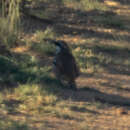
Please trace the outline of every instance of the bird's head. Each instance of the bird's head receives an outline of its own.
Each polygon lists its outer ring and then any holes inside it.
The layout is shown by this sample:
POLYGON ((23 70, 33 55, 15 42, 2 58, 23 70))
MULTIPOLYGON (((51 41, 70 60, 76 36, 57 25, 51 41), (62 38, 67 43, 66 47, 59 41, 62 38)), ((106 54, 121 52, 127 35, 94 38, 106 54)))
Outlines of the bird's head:
POLYGON ((65 42, 61 40, 57 40, 45 39, 45 41, 47 41, 56 45, 56 53, 58 53, 62 51, 63 52, 70 52, 70 50, 66 42, 65 42))

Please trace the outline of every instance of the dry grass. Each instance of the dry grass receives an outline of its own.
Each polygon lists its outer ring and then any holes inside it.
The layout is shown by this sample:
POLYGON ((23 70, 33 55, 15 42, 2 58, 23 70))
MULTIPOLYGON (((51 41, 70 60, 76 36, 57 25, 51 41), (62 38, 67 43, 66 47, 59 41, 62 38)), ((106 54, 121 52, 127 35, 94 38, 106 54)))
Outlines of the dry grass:
MULTIPOLYGON (((18 80, 10 76, 9 80, 14 79, 12 80, 18 84, 12 84, 13 89, 3 89, 3 86, 7 86, 1 84, 0 103, 0 122, 1 130, 24 130, 44 130, 62 130, 109 130, 107 129, 116 130, 114 129, 120 130, 124 129, 129 130, 130 128, 130 73, 129 66, 130 68, 130 47, 129 42, 130 38, 129 36, 130 28, 129 24, 130 20, 128 16, 130 16, 130 12, 128 10, 130 6, 116 1, 105 1, 102 5, 99 0, 88 8, 81 9, 81 7, 77 5, 77 1, 72 4, 73 0, 69 2, 66 0, 63 7, 61 2, 59 8, 52 8, 54 5, 49 4, 49 17, 54 19, 55 24, 46 26, 46 24, 39 22, 39 23, 29 20, 28 28, 22 37, 21 42, 27 42, 26 45, 20 46, 12 49, 14 59, 1 57, 1 61, 5 64, 5 60, 15 71, 14 67, 21 65, 13 76, 17 75, 20 79, 18 80), (64 40, 69 43, 81 69, 82 74, 77 80, 78 91, 74 91, 70 89, 65 89, 54 77, 51 72, 52 56, 48 54, 56 49, 48 51, 48 46, 43 45, 43 38, 45 37, 53 38, 64 40), (95 8, 95 6, 101 4, 100 8, 95 8), (54 16, 52 10, 56 11, 54 16), (33 27, 34 23, 39 25, 33 27), (39 45, 35 49, 35 44, 39 45), (18 58, 14 55, 18 53, 18 58), (22 83, 23 78, 27 78, 22 83), (22 57, 23 54, 27 54, 22 57)), ((4 76, 4 80, 8 78, 4 76)))

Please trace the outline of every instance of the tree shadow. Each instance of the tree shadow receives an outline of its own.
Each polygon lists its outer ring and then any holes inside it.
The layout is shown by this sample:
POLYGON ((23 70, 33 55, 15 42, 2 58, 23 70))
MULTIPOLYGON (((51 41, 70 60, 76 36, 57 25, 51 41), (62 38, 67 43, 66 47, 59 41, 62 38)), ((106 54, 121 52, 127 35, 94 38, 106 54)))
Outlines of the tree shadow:
POLYGON ((79 44, 77 45, 72 45, 74 49, 79 48, 82 50, 82 48, 85 52, 90 51, 91 51, 92 55, 88 54, 86 56, 86 53, 82 52, 74 52, 76 53, 77 61, 80 61, 78 62, 83 64, 83 65, 79 67, 84 67, 84 65, 88 64, 92 65, 89 67, 93 67, 98 66, 96 69, 98 73, 98 69, 102 68, 106 70, 108 72, 112 74, 115 74, 128 75, 129 77, 130 73, 130 69, 129 71, 130 64, 129 60, 130 54, 130 49, 128 48, 124 48, 116 46, 102 45, 94 44, 96 45, 79 44))
POLYGON ((115 82, 113 85, 111 82, 111 80, 106 81, 108 82, 100 83, 101 86, 106 86, 113 89, 114 88, 121 91, 130 92, 130 88, 128 87, 122 87, 120 83, 119 82, 115 82))
POLYGON ((124 26, 124 25, 120 18, 122 16, 119 16, 111 11, 101 11, 99 10, 83 11, 79 9, 75 9, 67 7, 66 8, 63 4, 57 5, 57 3, 44 3, 43 8, 42 6, 41 11, 44 7, 45 12, 48 8, 52 11, 48 12, 50 13, 49 18, 52 22, 52 23, 48 24, 42 21, 43 22, 41 22, 35 18, 29 18, 29 20, 26 20, 25 18, 25 30, 32 32, 34 32, 38 30, 44 30, 48 27, 50 27, 54 28, 54 30, 59 36, 63 36, 64 34, 72 36, 77 36, 77 35, 81 36, 85 38, 89 38, 93 37, 105 39, 109 39, 118 40, 114 38, 116 37, 115 36, 118 37, 122 38, 123 40, 128 42, 130 38, 130 36, 123 34, 125 35, 120 35, 114 34, 114 36, 110 33, 104 32, 95 31, 95 30, 88 28, 91 27, 95 27, 99 28, 99 27, 103 28, 110 29, 114 28, 118 30, 122 30, 126 29, 124 26), (55 5, 55 9, 54 7, 55 5))
POLYGON ((129 48, 123 48, 111 46, 106 46, 107 45, 103 46, 96 46, 94 47, 96 52, 96 53, 101 52, 105 53, 111 56, 112 61, 109 63, 108 64, 104 63, 102 64, 110 73, 115 74, 130 75, 129 65, 130 66, 129 64, 127 64, 125 65, 123 61, 127 60, 128 59, 130 55, 130 51, 129 48), (114 64, 114 60, 116 61, 120 60, 123 62, 117 63, 115 62, 114 64))
POLYGON ((64 35, 64 34, 73 36, 77 36, 78 35, 85 38, 89 38, 93 37, 105 39, 108 39, 119 40, 114 38, 115 37, 113 36, 119 37, 125 41, 129 41, 130 37, 127 35, 118 35, 114 34, 114 35, 110 33, 104 32, 95 31, 95 30, 88 28, 91 27, 97 27, 97 28, 101 27, 101 28, 103 27, 107 29, 111 29, 114 28, 120 30, 125 29, 123 23, 120 19, 120 16, 110 11, 101 11, 97 10, 87 11, 83 11, 65 7, 64 7, 59 11, 60 13, 58 14, 57 12, 57 16, 55 16, 55 22, 54 27, 53 25, 55 31, 60 35, 64 35), (72 14, 73 16, 70 15, 72 14))
POLYGON ((94 114, 101 114, 99 112, 92 110, 90 110, 85 107, 72 106, 70 108, 71 111, 85 113, 86 112, 94 114))
POLYGON ((119 2, 123 5, 129 5, 130 3, 130 1, 128 0, 114 0, 116 3, 118 1, 119 2))
POLYGON ((23 16, 25 17, 22 17, 22 21, 23 21, 21 24, 23 30, 25 34, 32 34, 37 31, 42 30, 42 31, 47 29, 47 27, 48 27, 52 24, 45 22, 45 21, 38 18, 36 18, 32 16, 33 17, 29 16, 31 17, 27 16, 23 16))
POLYGON ((82 87, 84 88, 80 88, 76 91, 69 90, 63 91, 62 91, 60 96, 62 96, 60 97, 66 100, 71 99, 72 101, 81 102, 96 102, 94 101, 99 102, 104 104, 108 104, 118 106, 126 106, 130 107, 130 98, 123 97, 118 95, 110 94, 105 93, 101 92, 98 90, 94 88, 86 87, 82 87))
POLYGON ((124 65, 116 64, 117 65, 113 64, 107 64, 105 65, 106 64, 103 65, 109 73, 113 74, 117 74, 126 75, 130 76, 130 72, 129 67, 128 65, 124 65))
POLYGON ((105 67, 107 70, 108 71, 113 74, 117 74, 128 75, 128 76, 130 75, 130 71, 129 68, 130 64, 126 64, 126 66, 124 63, 126 59, 127 61, 130 55, 130 51, 129 48, 123 48, 111 46, 103 46, 99 45, 101 46, 95 46, 94 49, 95 47, 95 51, 98 55, 99 52, 105 53, 103 54, 107 54, 111 56, 111 60, 110 63, 102 63, 103 67, 105 67), (120 60, 120 62, 116 63, 116 61, 117 61, 120 60))
POLYGON ((111 55, 119 55, 120 53, 120 56, 129 57, 130 53, 130 49, 126 47, 125 48, 116 46, 100 45, 96 45, 93 47, 94 49, 97 53, 101 52, 110 54, 111 55))

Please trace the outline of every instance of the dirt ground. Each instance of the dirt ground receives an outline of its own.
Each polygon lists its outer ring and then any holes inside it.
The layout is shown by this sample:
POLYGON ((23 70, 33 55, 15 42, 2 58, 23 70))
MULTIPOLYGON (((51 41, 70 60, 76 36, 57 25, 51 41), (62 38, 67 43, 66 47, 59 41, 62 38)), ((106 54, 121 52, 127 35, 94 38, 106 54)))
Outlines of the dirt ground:
MULTIPOLYGON (((108 67, 108 70, 103 72, 94 74, 90 74, 82 73, 80 77, 76 81, 77 83, 78 91, 74 91, 68 89, 61 91, 59 97, 63 98, 68 106, 72 109, 74 115, 74 119, 64 119, 55 117, 50 115, 42 117, 39 114, 38 117, 27 117, 31 123, 32 118, 39 119, 32 124, 32 129, 39 130, 130 130, 130 69, 128 65, 125 69, 120 66, 116 66, 112 65, 108 67), (78 109, 72 106, 75 105, 80 107, 84 109, 78 109)), ((122 44, 130 49, 129 40, 130 42, 130 4, 128 3, 126 4, 121 1, 118 2, 114 0, 106 0, 104 3, 115 13, 122 19, 127 29, 123 30, 113 29, 98 28, 98 26, 93 23, 90 19, 92 15, 96 15, 100 12, 77 12, 81 15, 76 15, 78 13, 72 9, 68 10, 67 8, 61 9, 60 8, 55 17, 62 16, 59 18, 54 18, 54 24, 50 25, 46 24, 38 23, 42 25, 35 26, 35 29, 44 29, 48 27, 53 27, 59 35, 59 39, 65 40, 69 43, 79 43, 84 44, 85 39, 84 35, 87 35, 87 39, 94 37, 98 39, 99 37, 101 44, 109 45, 113 45, 118 43, 119 46, 122 46, 122 44), (113 34, 122 36, 126 36, 127 38, 120 41, 111 41, 111 35, 113 34)), ((126 53, 118 55, 127 59, 130 54, 126 53)), ((19 119, 26 117, 24 115, 14 117, 19 119)), ((12 119, 14 116, 9 115, 12 119)), ((35 32, 35 30, 31 30, 31 32, 35 32)), ((33 28, 33 23, 30 28, 33 28)))

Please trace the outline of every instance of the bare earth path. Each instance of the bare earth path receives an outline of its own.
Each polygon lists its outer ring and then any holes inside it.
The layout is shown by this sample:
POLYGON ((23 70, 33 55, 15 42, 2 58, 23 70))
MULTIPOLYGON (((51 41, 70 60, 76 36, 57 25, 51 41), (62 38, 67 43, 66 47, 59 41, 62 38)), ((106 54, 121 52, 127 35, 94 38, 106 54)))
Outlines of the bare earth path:
MULTIPOLYGON (((90 74, 82 72, 81 76, 77 79, 77 83, 78 91, 74 91, 69 89, 61 90, 61 92, 58 96, 64 100, 64 107, 62 108, 62 104, 59 104, 62 110, 59 111, 63 114, 71 110, 70 117, 63 115, 53 116, 53 114, 49 114, 44 116, 39 115, 37 116, 19 115, 21 116, 15 115, 10 115, 10 118, 16 118, 16 120, 20 120, 23 118, 27 118, 31 125, 31 128, 35 130, 130 130, 130 70, 129 66, 122 66, 113 64, 109 66, 108 65, 105 71, 98 72, 94 74, 90 74)), ((98 40, 100 44, 108 46, 115 45, 126 48, 130 49, 130 3, 125 4, 120 1, 118 2, 115 0, 104 0, 106 5, 117 15, 122 19, 126 29, 125 30, 113 29, 98 28, 92 21, 87 21, 85 24, 86 17, 91 19, 91 15, 95 15, 95 12, 91 12, 86 15, 80 12, 82 14, 81 19, 77 17, 76 11, 74 12, 71 8, 68 13, 67 10, 60 10, 59 13, 64 14, 64 18, 54 19, 58 23, 51 26, 60 34, 60 38, 68 42, 71 42, 75 44, 80 43, 84 45, 85 44, 84 40, 91 40, 96 39, 90 46, 94 46, 98 40), (112 39, 113 34, 122 38, 117 41, 112 39), (81 20, 80 23, 75 23, 77 19, 81 20), (62 23, 64 19, 66 23, 62 23), (70 19, 70 21, 66 20, 70 19)), ((129 62, 130 58, 129 59, 130 54, 124 51, 120 52, 113 56, 116 60, 121 56, 124 62, 129 62)), ((45 29, 44 27, 40 29, 45 29)))
MULTIPOLYGON (((130 75, 128 74, 116 73, 116 71, 111 72, 107 71, 109 72, 98 73, 94 75, 90 76, 86 74, 82 74, 77 80, 78 89, 77 93, 70 90, 67 90, 61 94, 65 99, 67 99, 71 98, 71 102, 80 106, 80 104, 84 104, 87 102, 92 102, 93 104, 91 108, 89 109, 88 105, 86 103, 86 108, 87 108, 86 112, 90 112, 92 115, 90 116, 84 114, 86 113, 83 113, 85 120, 81 123, 77 122, 79 121, 73 121, 75 122, 71 125, 75 127, 73 128, 69 127, 66 129, 70 129, 78 130, 82 129, 77 127, 81 125, 81 126, 85 124, 89 127, 83 130, 91 129, 102 130, 129 130, 130 128, 130 75), (98 110, 96 106, 94 109, 94 104, 95 102, 99 102, 101 103, 99 108, 98 110), (109 107, 106 107, 102 104, 108 104, 109 107)), ((119 33, 121 35, 125 34, 129 35, 130 31, 130 6, 126 4, 126 6, 124 3, 124 5, 119 2, 113 1, 106 1, 105 3, 112 8, 113 8, 113 11, 117 13, 123 20, 127 27, 128 31, 117 32, 115 29, 115 33, 119 33)), ((78 42, 78 39, 81 40, 79 36, 76 40, 76 38, 67 37, 66 40, 70 39, 71 42, 78 42)), ((129 42, 130 38, 128 42, 123 42, 128 48, 130 47, 129 42)), ((79 118, 82 114, 82 110, 79 115, 79 118)), ((106 41, 107 44, 109 44, 109 40, 108 42, 106 41)), ((121 68, 119 68, 119 69, 121 73, 121 68)), ((61 129, 65 129, 67 128, 63 128, 61 129)))

